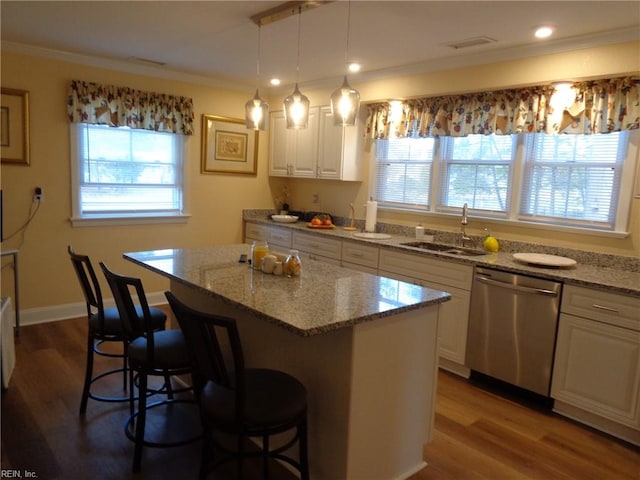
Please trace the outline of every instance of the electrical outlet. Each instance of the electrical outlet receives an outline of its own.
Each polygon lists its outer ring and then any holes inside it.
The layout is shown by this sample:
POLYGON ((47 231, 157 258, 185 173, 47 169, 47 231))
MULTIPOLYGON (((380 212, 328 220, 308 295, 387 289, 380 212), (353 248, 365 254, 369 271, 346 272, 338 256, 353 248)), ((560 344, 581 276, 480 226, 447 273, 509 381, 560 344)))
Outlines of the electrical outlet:
POLYGON ((33 201, 36 202, 42 202, 43 200, 43 191, 41 187, 35 187, 33 201))
POLYGON ((315 204, 321 203, 320 202, 319 194, 313 194, 312 197, 312 203, 315 204))

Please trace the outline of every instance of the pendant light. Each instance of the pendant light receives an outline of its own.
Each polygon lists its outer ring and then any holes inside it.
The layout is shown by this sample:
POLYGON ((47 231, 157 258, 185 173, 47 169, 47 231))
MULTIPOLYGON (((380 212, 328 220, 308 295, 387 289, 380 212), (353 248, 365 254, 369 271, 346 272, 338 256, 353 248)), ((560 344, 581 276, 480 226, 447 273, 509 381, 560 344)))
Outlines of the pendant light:
MULTIPOLYGON (((359 113, 360 101, 360 93, 349 85, 346 74, 345 74, 342 86, 335 90, 331 96, 331 108, 335 126, 354 126, 359 113)), ((351 2, 349 0, 348 4, 347 27, 347 34, 345 54, 345 64, 348 64, 349 37, 350 31, 350 22, 351 2)))
POLYGON ((302 9, 298 6, 298 46, 296 70, 296 81, 295 88, 292 94, 285 98, 284 103, 284 111, 286 122, 286 128, 291 129, 300 129, 307 128, 308 124, 310 100, 300 92, 298 87, 299 75, 300 43, 300 21, 302 9))
MULTIPOLYGON (((269 110, 269 106, 267 102, 259 96, 259 89, 257 86, 255 96, 245 104, 245 120, 247 129, 260 130, 265 130, 267 125, 269 110)), ((257 79, 255 84, 259 85, 260 76, 260 72, 259 68, 260 64, 260 55, 261 25, 258 23, 258 46, 256 72, 257 79)))

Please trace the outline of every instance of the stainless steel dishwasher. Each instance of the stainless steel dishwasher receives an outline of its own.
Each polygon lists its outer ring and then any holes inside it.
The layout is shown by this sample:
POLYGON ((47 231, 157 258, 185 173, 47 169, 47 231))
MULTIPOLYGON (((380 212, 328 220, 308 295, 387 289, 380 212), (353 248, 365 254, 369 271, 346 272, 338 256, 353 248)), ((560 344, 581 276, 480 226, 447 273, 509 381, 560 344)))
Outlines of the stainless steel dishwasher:
POLYGON ((472 290, 466 356, 467 366, 472 370, 547 397, 549 396, 562 284, 553 281, 486 268, 476 267, 472 290))

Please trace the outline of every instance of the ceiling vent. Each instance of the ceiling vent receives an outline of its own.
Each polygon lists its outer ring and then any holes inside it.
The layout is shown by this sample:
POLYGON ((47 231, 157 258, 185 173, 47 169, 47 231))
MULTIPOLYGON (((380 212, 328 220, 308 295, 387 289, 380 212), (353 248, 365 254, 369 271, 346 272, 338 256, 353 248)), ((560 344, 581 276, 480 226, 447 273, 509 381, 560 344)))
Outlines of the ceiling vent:
POLYGON ((459 41, 446 44, 448 46, 454 49, 460 49, 493 43, 495 43, 497 40, 484 36, 475 37, 459 41))

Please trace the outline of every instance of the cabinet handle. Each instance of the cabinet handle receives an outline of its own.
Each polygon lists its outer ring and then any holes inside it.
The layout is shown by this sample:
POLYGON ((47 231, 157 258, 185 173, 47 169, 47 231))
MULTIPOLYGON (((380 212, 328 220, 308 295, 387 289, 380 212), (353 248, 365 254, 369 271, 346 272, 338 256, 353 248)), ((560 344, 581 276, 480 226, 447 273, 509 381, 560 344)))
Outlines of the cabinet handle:
POLYGON ((350 252, 350 256, 358 258, 361 258, 365 256, 361 253, 353 252, 351 254, 350 252))
POLYGON ((603 310, 609 312, 615 313, 619 313, 619 310, 618 310, 614 308, 608 307, 602 305, 596 304, 592 304, 592 307, 596 309, 603 310))

